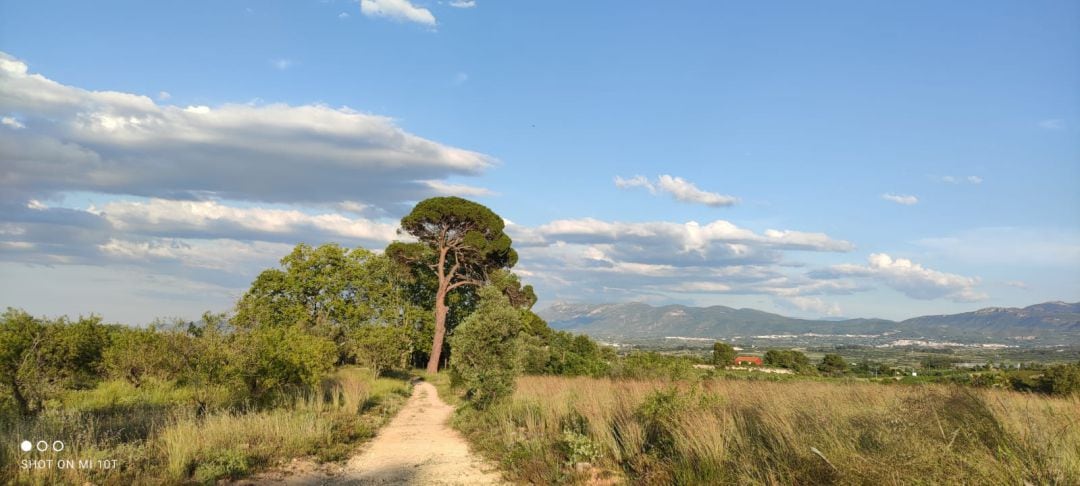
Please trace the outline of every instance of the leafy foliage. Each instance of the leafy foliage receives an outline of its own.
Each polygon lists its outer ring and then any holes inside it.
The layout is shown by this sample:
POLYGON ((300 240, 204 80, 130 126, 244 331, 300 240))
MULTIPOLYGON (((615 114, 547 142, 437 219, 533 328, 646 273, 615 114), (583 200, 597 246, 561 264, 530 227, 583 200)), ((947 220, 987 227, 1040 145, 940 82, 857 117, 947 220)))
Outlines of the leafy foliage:
POLYGON ((1040 390, 1046 393, 1056 395, 1065 395, 1080 394, 1080 362, 1076 363, 1057 365, 1049 368, 1045 371, 1039 381, 1040 390))
POLYGON ((790 369, 797 371, 806 371, 811 369, 809 360, 805 354, 795 350, 768 350, 764 356, 763 361, 766 365, 790 369))
POLYGON ((405 367, 412 352, 413 340, 405 328, 396 326, 368 325, 357 328, 350 333, 350 342, 352 355, 357 363, 369 368, 377 376, 388 370, 405 367))
POLYGON ((822 362, 818 365, 818 370, 824 373, 842 373, 848 370, 848 365, 840 355, 836 354, 826 354, 823 358, 822 362))
POLYGON ((712 364, 718 367, 728 366, 732 364, 736 356, 736 351, 730 344, 719 342, 714 342, 712 353, 712 364))
POLYGON ((430 272, 435 278, 434 312, 435 324, 427 371, 433 373, 438 370, 445 336, 448 330, 447 319, 451 306, 447 299, 453 290, 467 286, 475 287, 486 284, 492 271, 511 268, 517 262, 517 253, 511 246, 511 238, 503 232, 504 224, 503 219, 483 205, 457 197, 436 197, 422 201, 400 221, 402 230, 417 238, 417 243, 393 242, 385 252, 397 261, 421 268, 414 273, 423 274, 430 272))
POLYGON ((506 397, 513 391, 515 378, 521 370, 521 346, 518 338, 522 329, 521 313, 511 305, 506 297, 494 286, 486 286, 480 290, 480 302, 477 310, 456 329, 450 340, 452 349, 451 366, 453 381, 464 389, 466 397, 475 408, 484 409, 506 397))

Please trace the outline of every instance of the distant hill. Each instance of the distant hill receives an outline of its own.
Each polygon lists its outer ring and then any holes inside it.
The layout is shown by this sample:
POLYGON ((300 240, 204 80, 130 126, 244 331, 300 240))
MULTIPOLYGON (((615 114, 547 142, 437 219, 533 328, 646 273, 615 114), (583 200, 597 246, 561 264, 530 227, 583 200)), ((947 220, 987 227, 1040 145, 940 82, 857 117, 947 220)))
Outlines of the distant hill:
POLYGON ((727 338, 742 336, 819 334, 824 335, 850 335, 857 338, 888 334, 894 338, 977 341, 997 339, 1022 340, 1059 340, 1075 343, 1080 342, 1080 303, 1051 302, 1022 308, 988 308, 961 314, 916 317, 899 322, 881 319, 814 320, 793 318, 752 309, 737 309, 723 306, 699 307, 672 305, 657 307, 642 303, 604 304, 584 304, 556 303, 538 312, 553 328, 583 333, 600 339, 637 340, 670 337, 711 338, 727 338))

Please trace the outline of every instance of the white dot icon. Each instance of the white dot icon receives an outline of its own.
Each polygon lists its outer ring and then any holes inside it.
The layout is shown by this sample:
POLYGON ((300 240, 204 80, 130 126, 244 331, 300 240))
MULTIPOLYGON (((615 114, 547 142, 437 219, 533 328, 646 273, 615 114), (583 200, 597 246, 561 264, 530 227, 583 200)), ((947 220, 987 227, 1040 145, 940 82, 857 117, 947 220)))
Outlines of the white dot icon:
POLYGON ((27 440, 23 440, 21 444, 21 450, 24 452, 29 452, 32 450, 33 446, 31 442, 27 440))

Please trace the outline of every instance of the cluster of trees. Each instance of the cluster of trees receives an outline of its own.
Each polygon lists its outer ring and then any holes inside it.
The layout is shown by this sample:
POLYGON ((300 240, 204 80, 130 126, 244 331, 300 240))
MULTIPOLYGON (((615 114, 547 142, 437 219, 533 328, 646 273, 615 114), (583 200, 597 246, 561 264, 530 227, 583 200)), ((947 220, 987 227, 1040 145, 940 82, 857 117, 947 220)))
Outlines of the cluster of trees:
POLYGON ((401 222, 402 230, 415 238, 415 243, 393 242, 380 254, 362 248, 348 249, 332 243, 314 247, 301 243, 280 261, 281 267, 262 271, 238 302, 232 316, 205 314, 201 321, 139 328, 102 324, 98 317, 52 320, 35 318, 22 311, 8 310, 0 324, 0 400, 21 414, 34 414, 62 390, 92 387, 104 379, 122 379, 137 387, 152 378, 195 388, 207 398, 229 394, 235 402, 264 403, 283 390, 312 385, 337 365, 360 363, 378 374, 394 369, 424 366, 433 373, 450 363, 456 379, 479 407, 507 394, 517 373, 601 376, 609 371, 614 354, 586 337, 553 330, 531 310, 537 299, 533 290, 509 271, 518 260, 501 217, 480 204, 454 197, 423 200, 401 222))
MULTIPOLYGON (((815 369, 811 365, 808 357, 801 352, 794 350, 768 350, 763 358, 763 364, 770 366, 789 369, 800 372, 809 372, 815 369)), ((737 355, 736 350, 729 343, 717 342, 713 344, 711 361, 714 366, 728 366, 733 363, 737 355)), ((826 354, 823 358, 822 362, 817 365, 816 370, 822 373, 831 374, 841 374, 849 370, 848 365, 839 354, 826 354)))

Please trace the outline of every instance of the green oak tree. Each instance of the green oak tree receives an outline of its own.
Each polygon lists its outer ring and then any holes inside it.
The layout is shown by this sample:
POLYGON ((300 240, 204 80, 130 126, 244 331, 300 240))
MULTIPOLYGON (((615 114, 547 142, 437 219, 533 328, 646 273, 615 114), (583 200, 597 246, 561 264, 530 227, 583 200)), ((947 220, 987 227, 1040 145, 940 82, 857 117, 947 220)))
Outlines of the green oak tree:
POLYGON ((715 342, 713 348, 712 365, 719 367, 725 367, 732 364, 736 356, 736 351, 730 344, 719 342, 715 342))

